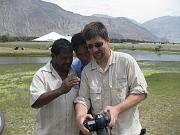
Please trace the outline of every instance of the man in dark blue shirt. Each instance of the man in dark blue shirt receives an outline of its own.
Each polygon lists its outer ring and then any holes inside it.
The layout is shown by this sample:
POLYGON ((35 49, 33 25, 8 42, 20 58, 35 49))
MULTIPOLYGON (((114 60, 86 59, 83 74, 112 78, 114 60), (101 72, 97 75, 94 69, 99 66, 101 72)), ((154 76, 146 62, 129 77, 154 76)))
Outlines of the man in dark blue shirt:
POLYGON ((75 72, 79 78, 81 78, 81 74, 82 70, 84 67, 84 66, 88 64, 90 60, 90 55, 87 49, 86 45, 86 41, 85 41, 83 36, 81 32, 79 33, 74 34, 71 40, 71 43, 73 47, 73 49, 75 53, 77 58, 74 59, 72 64, 71 66, 72 68, 75 72))

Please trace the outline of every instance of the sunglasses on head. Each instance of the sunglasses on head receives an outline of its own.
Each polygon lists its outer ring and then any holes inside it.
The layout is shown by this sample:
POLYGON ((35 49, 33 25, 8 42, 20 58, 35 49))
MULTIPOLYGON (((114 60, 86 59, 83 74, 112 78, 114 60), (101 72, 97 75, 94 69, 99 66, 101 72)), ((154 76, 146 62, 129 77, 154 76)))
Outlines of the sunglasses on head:
POLYGON ((92 49, 94 47, 98 48, 102 47, 103 43, 104 42, 97 42, 93 44, 88 44, 87 47, 87 49, 92 49))

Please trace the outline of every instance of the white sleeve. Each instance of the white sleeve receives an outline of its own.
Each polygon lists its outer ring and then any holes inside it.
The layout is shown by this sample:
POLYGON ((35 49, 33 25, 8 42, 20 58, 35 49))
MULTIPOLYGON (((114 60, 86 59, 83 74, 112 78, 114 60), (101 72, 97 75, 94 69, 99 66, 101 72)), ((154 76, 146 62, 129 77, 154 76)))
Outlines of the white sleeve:
POLYGON ((32 82, 30 88, 30 92, 29 90, 30 94, 29 92, 30 98, 30 105, 32 105, 39 97, 41 95, 46 92, 45 86, 45 82, 42 80, 44 80, 43 78, 43 74, 39 71, 37 71, 35 75, 33 77, 32 82))
POLYGON ((138 64, 133 57, 130 57, 130 60, 128 66, 128 84, 130 89, 130 93, 132 94, 136 94, 147 93, 147 84, 144 76, 138 64))

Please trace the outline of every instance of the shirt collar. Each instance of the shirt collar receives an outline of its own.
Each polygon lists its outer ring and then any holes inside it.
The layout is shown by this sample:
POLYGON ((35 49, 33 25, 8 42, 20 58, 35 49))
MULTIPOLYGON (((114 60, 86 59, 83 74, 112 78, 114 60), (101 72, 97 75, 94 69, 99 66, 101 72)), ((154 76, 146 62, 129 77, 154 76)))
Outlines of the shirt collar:
POLYGON ((48 61, 48 62, 43 68, 42 66, 42 70, 50 73, 54 76, 58 75, 57 74, 57 73, 53 67, 51 61, 52 60, 48 61))
POLYGON ((49 62, 43 67, 42 66, 42 70, 48 72, 52 72, 51 69, 51 61, 47 61, 49 62))
MULTIPOLYGON (((52 65, 51 61, 49 61, 43 68, 42 66, 42 70, 50 73, 54 76, 56 77, 60 77, 52 65)), ((73 73, 74 74, 75 74, 72 69, 72 67, 70 67, 69 74, 73 73)))

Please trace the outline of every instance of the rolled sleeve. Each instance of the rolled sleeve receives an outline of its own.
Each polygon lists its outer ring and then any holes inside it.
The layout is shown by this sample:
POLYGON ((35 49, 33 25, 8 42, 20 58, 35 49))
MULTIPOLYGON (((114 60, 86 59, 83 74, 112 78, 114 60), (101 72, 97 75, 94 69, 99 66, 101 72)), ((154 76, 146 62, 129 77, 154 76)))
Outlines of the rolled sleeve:
POLYGON ((88 110, 90 108, 90 104, 89 100, 79 96, 75 99, 74 103, 77 104, 78 103, 84 105, 88 110))
POLYGON ((133 57, 132 59, 131 57, 130 62, 128 69, 129 70, 128 74, 129 72, 128 76, 129 80, 128 83, 130 90, 129 89, 130 93, 131 94, 141 94, 145 93, 145 94, 149 93, 147 91, 147 83, 143 74, 139 66, 133 57))
POLYGON ((144 94, 142 93, 147 94, 147 89, 142 87, 143 86, 137 86, 131 89, 130 90, 130 94, 144 94))

